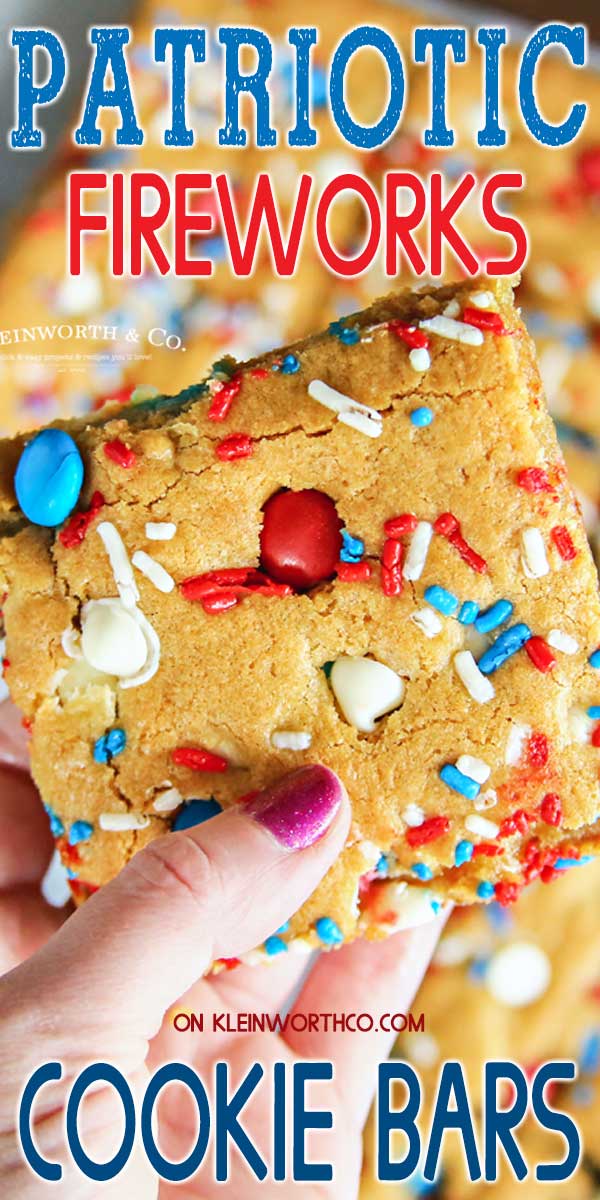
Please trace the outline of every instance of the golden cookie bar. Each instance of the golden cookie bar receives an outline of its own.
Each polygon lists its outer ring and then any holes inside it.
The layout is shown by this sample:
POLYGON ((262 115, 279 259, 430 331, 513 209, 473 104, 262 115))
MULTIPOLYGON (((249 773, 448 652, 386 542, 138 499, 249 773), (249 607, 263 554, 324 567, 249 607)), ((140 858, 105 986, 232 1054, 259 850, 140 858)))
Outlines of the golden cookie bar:
POLYGON ((204 819, 305 761, 321 761, 340 774, 350 796, 354 817, 349 842, 332 870, 278 940, 283 944, 335 944, 360 934, 375 937, 431 919, 444 899, 511 902, 539 874, 546 880, 595 850, 599 760, 595 736, 600 611, 593 563, 543 398, 532 345, 514 307, 510 284, 482 279, 447 288, 399 293, 303 342, 242 365, 222 360, 205 382, 174 397, 162 397, 1 445, 1 561, 8 685, 31 725, 33 770, 79 894, 109 880, 138 848, 166 829, 204 819))

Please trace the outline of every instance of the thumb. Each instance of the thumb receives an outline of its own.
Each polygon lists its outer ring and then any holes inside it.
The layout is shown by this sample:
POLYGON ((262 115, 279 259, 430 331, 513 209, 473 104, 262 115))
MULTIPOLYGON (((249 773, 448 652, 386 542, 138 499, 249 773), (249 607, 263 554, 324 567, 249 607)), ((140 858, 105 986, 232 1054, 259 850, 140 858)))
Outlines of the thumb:
POLYGON ((21 971, 30 973, 29 985, 52 997, 53 1007, 63 1014, 83 1005, 78 980, 85 986, 85 1010, 91 1022, 97 1014, 101 1027, 116 1012, 149 1038, 157 1031, 166 1010, 197 981, 215 958, 238 956, 265 940, 307 899, 344 846, 351 816, 347 796, 336 774, 318 764, 298 769, 254 797, 198 826, 156 839, 135 855, 119 876, 90 899, 21 971))

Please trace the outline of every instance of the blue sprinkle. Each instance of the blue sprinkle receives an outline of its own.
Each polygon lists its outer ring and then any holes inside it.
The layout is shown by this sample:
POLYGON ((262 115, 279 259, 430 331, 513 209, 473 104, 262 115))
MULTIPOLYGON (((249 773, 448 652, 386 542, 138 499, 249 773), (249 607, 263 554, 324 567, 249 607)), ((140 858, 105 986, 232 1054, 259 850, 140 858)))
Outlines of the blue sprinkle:
POLYGON ((594 1089, 588 1084, 578 1081, 573 1086, 571 1094, 574 1102, 578 1107, 588 1107, 594 1102, 594 1089))
POLYGON ((579 1064, 581 1072, 585 1074, 596 1074, 600 1069, 600 1032, 594 1029, 585 1039, 581 1051, 579 1064))
POLYGON ((433 910, 434 914, 438 914, 441 908, 441 902, 435 899, 431 899, 430 903, 433 910))
POLYGON ((595 719, 600 719, 600 705, 592 705, 588 707, 587 714, 590 718, 595 719))
POLYGON ((93 756, 96 762, 103 764, 110 762, 115 757, 124 751, 127 741, 126 732, 122 729, 116 728, 109 731, 97 740, 94 746, 93 752, 93 756))
POLYGON ((481 881, 477 888, 477 895, 482 899, 489 899, 494 895, 495 891, 494 885, 490 882, 486 881, 481 881))
POLYGON ((478 663, 480 671, 484 674, 491 674, 505 661, 517 652, 532 636, 530 629, 524 624, 517 624, 501 634, 492 645, 484 653, 478 663))
POLYGON ((90 823, 84 820, 80 820, 72 824, 68 837, 69 845, 75 846, 81 842, 89 840, 92 835, 95 827, 90 823))
POLYGON ((458 621, 464 625, 471 625, 475 620, 479 612, 479 605, 473 601, 465 601, 461 606, 458 615, 458 621))
POLYGON ((61 837, 64 833, 64 826, 62 821, 60 818, 49 805, 44 805, 47 814, 49 819, 51 833, 54 838, 61 837))
POLYGON ((458 608, 459 602, 456 596, 439 585, 431 585, 425 589, 424 596, 425 600, 434 608, 445 615, 453 615, 458 608))
POLYGON ((318 919, 315 925, 316 932, 319 938, 324 944, 331 945, 339 944, 344 941, 344 937, 336 922, 331 918, 327 917, 323 917, 318 919))
POLYGON ((344 529, 341 534, 342 538, 342 548, 340 552, 340 560, 346 562, 358 562, 362 558, 365 548, 364 541, 358 537, 354 536, 344 529))
POLYGON ((474 848, 473 843, 467 840, 460 841, 455 848, 455 865, 459 867, 472 859, 474 848))
POLYGON ((293 354, 289 353, 284 356, 280 368, 282 373, 287 374, 294 374, 300 370, 300 360, 293 354))
POLYGON ((424 1179, 418 1170, 407 1182, 407 1186, 408 1190, 411 1195, 419 1198, 428 1196, 437 1189, 438 1181, 431 1182, 424 1179))
POLYGON ((264 941, 264 948, 268 956, 274 956, 286 951, 288 948, 286 942, 280 937, 276 935, 272 935, 264 941))
POLYGON ((71 868, 67 867, 66 870, 67 878, 70 879, 77 879, 78 877, 77 872, 71 868))
POLYGON ((486 906, 485 913, 487 919, 494 929, 499 932, 505 932, 514 926, 514 918, 507 908, 500 905, 497 901, 493 901, 492 903, 486 906))
POLYGON ((553 864, 554 868, 560 870, 565 870, 586 864, 594 860, 592 855, 585 855, 578 859, 570 858, 558 858, 553 864))
POLYGON ((592 653, 588 658, 588 662, 592 667, 596 669, 600 669, 600 648, 592 653))
POLYGON ((391 860, 389 856, 384 853, 382 853, 375 867, 376 872, 381 875, 387 875, 391 867, 391 860))
POLYGON ((82 487, 84 472, 82 457, 72 437, 64 431, 50 427, 36 435, 25 447, 20 457, 15 476, 14 483, 17 500, 25 516, 34 524, 46 527, 56 527, 67 518, 76 506, 82 487))
POLYGON ((359 342, 360 338, 360 331, 357 326, 352 326, 346 325, 340 320, 332 322, 329 326, 329 332, 345 345, 353 345, 359 342))
POLYGON ((479 614, 475 620, 475 628, 480 633, 487 633, 493 630, 505 622, 512 614, 514 606, 511 602, 505 599, 501 599, 483 612, 479 614))
POLYGON ((488 970, 489 960, 482 957, 480 958, 475 958, 469 966, 468 971, 469 977, 475 982, 480 983, 484 980, 488 970))
POLYGON ((433 876, 433 872, 430 867, 423 863, 416 862, 410 867, 413 874, 423 881, 429 881, 433 876))
POLYGON ((453 764, 447 763, 439 770, 439 775, 443 782, 454 791, 458 792, 470 800, 474 800, 479 795, 480 789, 480 784, 475 780, 464 774, 453 764))
POLYGON ((290 921, 285 921, 275 932, 279 935, 289 931, 290 925, 290 921))
POLYGON ((175 831, 183 830, 201 824, 219 814, 222 810, 220 804, 213 798, 208 799, 195 799, 188 802, 177 814, 171 827, 175 831))
POLYGON ((434 413, 428 406, 421 406, 411 411, 410 416, 410 420, 413 425, 420 428, 426 427, 430 425, 434 418, 434 413))

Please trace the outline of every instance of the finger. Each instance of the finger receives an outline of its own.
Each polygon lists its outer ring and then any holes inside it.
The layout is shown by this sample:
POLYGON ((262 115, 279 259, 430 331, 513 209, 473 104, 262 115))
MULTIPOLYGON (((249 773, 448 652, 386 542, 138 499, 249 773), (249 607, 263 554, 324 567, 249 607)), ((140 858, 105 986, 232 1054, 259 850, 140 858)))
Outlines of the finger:
POLYGON ((68 914, 68 910, 52 908, 43 899, 36 885, 17 888, 10 892, 0 893, 0 975, 4 974, 32 955, 36 950, 47 942, 52 935, 64 922, 68 914))
POLYGON ((37 882, 42 878, 52 854, 54 844, 50 831, 48 819, 37 791, 30 778, 22 772, 10 767, 0 767, 0 889, 8 889, 17 885, 37 882))
POLYGON ((291 1011, 295 1014, 323 1013, 344 1014, 366 1013, 375 1020, 373 1030, 363 1032, 327 1031, 320 1026, 315 1032, 290 1030, 286 1037, 288 1044, 299 1056, 333 1061, 338 1093, 353 1096, 353 1112, 360 1128, 364 1122, 377 1084, 377 1064, 386 1059, 397 1034, 379 1029, 381 1015, 393 1013, 408 1014, 446 919, 445 914, 426 925, 407 930, 379 943, 358 941, 338 951, 322 954, 291 1011))
POLYGON ((27 769, 29 764, 29 735, 23 724, 21 715, 18 710, 9 700, 0 703, 0 763, 14 766, 18 768, 27 769))
POLYGON ((119 1013, 121 1037, 151 1038, 157 1031, 167 1009, 190 988, 214 958, 238 956, 260 943, 303 904, 344 846, 350 819, 348 800, 339 779, 325 767, 313 766, 293 772, 248 803, 227 811, 201 825, 157 839, 136 855, 121 874, 87 902, 27 967, 29 987, 44 989, 69 1029, 70 1015, 86 1010, 86 1024, 113 1036, 115 1011, 119 1013))

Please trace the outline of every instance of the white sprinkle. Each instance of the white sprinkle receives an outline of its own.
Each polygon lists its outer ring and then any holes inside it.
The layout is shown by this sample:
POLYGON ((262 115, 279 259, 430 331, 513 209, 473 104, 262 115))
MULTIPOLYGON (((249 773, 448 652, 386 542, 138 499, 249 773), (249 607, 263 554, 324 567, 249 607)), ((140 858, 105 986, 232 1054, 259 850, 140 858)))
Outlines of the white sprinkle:
POLYGON ((127 812, 117 813, 104 812, 99 815, 99 825, 102 830, 112 832, 119 832, 142 829, 147 827, 150 822, 150 818, 146 815, 127 812))
POLYGON ((79 631, 71 626, 64 630, 61 636, 61 645, 64 652, 70 659, 79 659, 82 657, 81 642, 81 636, 79 631))
POLYGON ((412 1063, 417 1066, 425 1069, 433 1067, 440 1060, 440 1048, 439 1044, 433 1036, 423 1031, 418 1037, 413 1037, 410 1039, 409 1056, 412 1063))
POLYGON ((434 957, 435 965, 446 966, 458 966, 464 963, 476 952, 477 946, 473 944, 473 940, 462 933, 450 933, 445 935, 438 945, 434 957))
POLYGON ((308 386, 309 395, 327 408, 337 413, 340 421, 371 437, 379 437, 382 431, 383 421, 381 413, 371 407, 364 405, 320 380, 316 379, 310 382, 308 386))
POLYGON ((475 346, 483 344, 484 336, 481 330, 464 322, 458 321, 442 315, 420 321, 420 327, 439 336, 464 344, 475 346))
POLYGON ((511 727, 508 736, 505 751, 504 760, 506 765, 513 766, 517 765, 521 759, 525 743, 532 731, 530 726, 519 723, 514 723, 511 727))
POLYGON ((551 964, 545 952, 536 944, 524 941, 519 941, 502 947, 491 957, 485 977, 485 984, 496 1001, 510 1007, 521 1007, 531 1004, 537 1000, 547 991, 552 975, 551 964))
POLYGON ((479 835, 487 839, 492 839, 496 837, 499 831, 499 825, 477 814, 470 814, 465 821, 465 826, 468 831, 474 834, 479 835))
POLYGON ((479 758, 468 754, 464 754, 459 757, 456 762, 457 769, 477 782, 481 784, 486 783, 491 773, 491 769, 487 763, 479 758))
POLYGON ((356 845, 366 860, 371 863, 373 867, 378 863, 382 855, 381 849, 368 839, 360 838, 356 845))
POLYGON ((419 521, 410 542, 403 570, 404 578, 410 581, 419 580, 425 565, 429 548, 433 534, 433 527, 428 521, 419 521))
POLYGON ((118 592, 124 605, 129 608, 133 608, 140 598, 130 561, 122 539, 116 527, 110 522, 102 521, 97 527, 97 532, 101 539, 107 552, 118 592))
POLYGON ((554 298, 558 295, 564 294, 567 288, 567 280, 563 271, 553 263, 543 262, 529 267, 529 277, 533 282, 536 288, 545 295, 554 298))
POLYGON ((239 956, 241 961, 247 966, 258 966, 267 961, 268 957, 267 953, 259 947, 244 953, 239 956))
POLYGON ((171 522, 147 522, 145 528, 146 537, 150 540, 169 541, 174 537, 177 530, 176 524, 171 522))
POLYGON ((590 739, 593 726, 593 721, 584 709, 578 708, 572 708, 568 714, 568 725, 572 740, 576 743, 581 744, 586 744, 590 739))
POLYGON ((546 641, 552 648, 568 655, 575 655, 579 650, 579 644, 575 638, 558 629, 552 629, 547 636, 546 641))
POLYGON ((411 349, 408 356, 411 367, 417 372, 423 372, 429 369, 431 365, 431 359, 429 351, 425 346, 411 349))
POLYGON ((471 305, 480 309, 486 309, 488 310, 496 307, 494 297, 492 293, 487 291, 473 293, 469 298, 471 305))
POLYGON ((304 955, 312 952, 314 948, 313 944, 308 938, 299 935, 294 937, 287 943, 288 947, 288 953, 300 955, 304 955))
POLYGON ((51 907, 61 908, 70 900, 71 895, 66 868, 63 864, 58 850, 55 850, 40 885, 40 890, 43 897, 51 907))
POLYGON ((372 915, 375 921, 386 925, 395 931, 423 925, 433 920, 436 914, 435 904, 438 897, 429 889, 410 885, 403 881, 389 881, 378 888, 372 909, 372 915))
POLYGON ((177 788, 171 787, 156 796, 153 803, 153 807, 156 812, 162 813, 171 812, 184 803, 183 797, 177 788))
POLYGON ((102 280, 97 271, 92 268, 87 268, 76 276, 68 276, 59 283, 55 296, 55 302, 56 310, 61 314, 67 316, 95 312, 102 304, 102 280))
POLYGON ((401 815, 406 825, 412 828, 420 827, 425 822, 425 814, 423 809, 415 803, 410 803, 403 811, 401 815))
POLYGON ((277 749, 286 749, 294 751, 301 751, 309 748, 312 742, 312 736, 310 732, 304 731, 281 730, 273 732, 270 739, 273 747, 277 749))
POLYGON ((474 808, 478 811, 484 811, 495 806, 498 799, 496 789, 490 788, 478 794, 473 803, 474 808))
POLYGON ((410 618, 422 631, 426 637, 431 638, 435 637, 441 632, 443 627, 441 619, 435 611, 429 607, 425 607, 412 614, 410 618))
POLYGON ((175 588, 175 582, 171 575, 151 556, 144 551, 138 550, 133 554, 132 561, 133 565, 160 591, 166 594, 170 593, 175 588))
POLYGON ((548 574, 550 569, 547 558, 542 534, 537 527, 530 527, 522 530, 521 539, 523 552, 522 563, 525 574, 530 578, 540 578, 548 574))
POLYGON ((480 670, 470 650, 462 650, 454 655, 454 664, 456 672, 467 690, 473 699, 482 704, 487 702, 495 696, 495 690, 493 684, 480 670))
POLYGON ((458 317, 460 313, 460 305, 457 299, 453 298, 448 302, 443 310, 443 314, 445 317, 453 319, 458 317))

